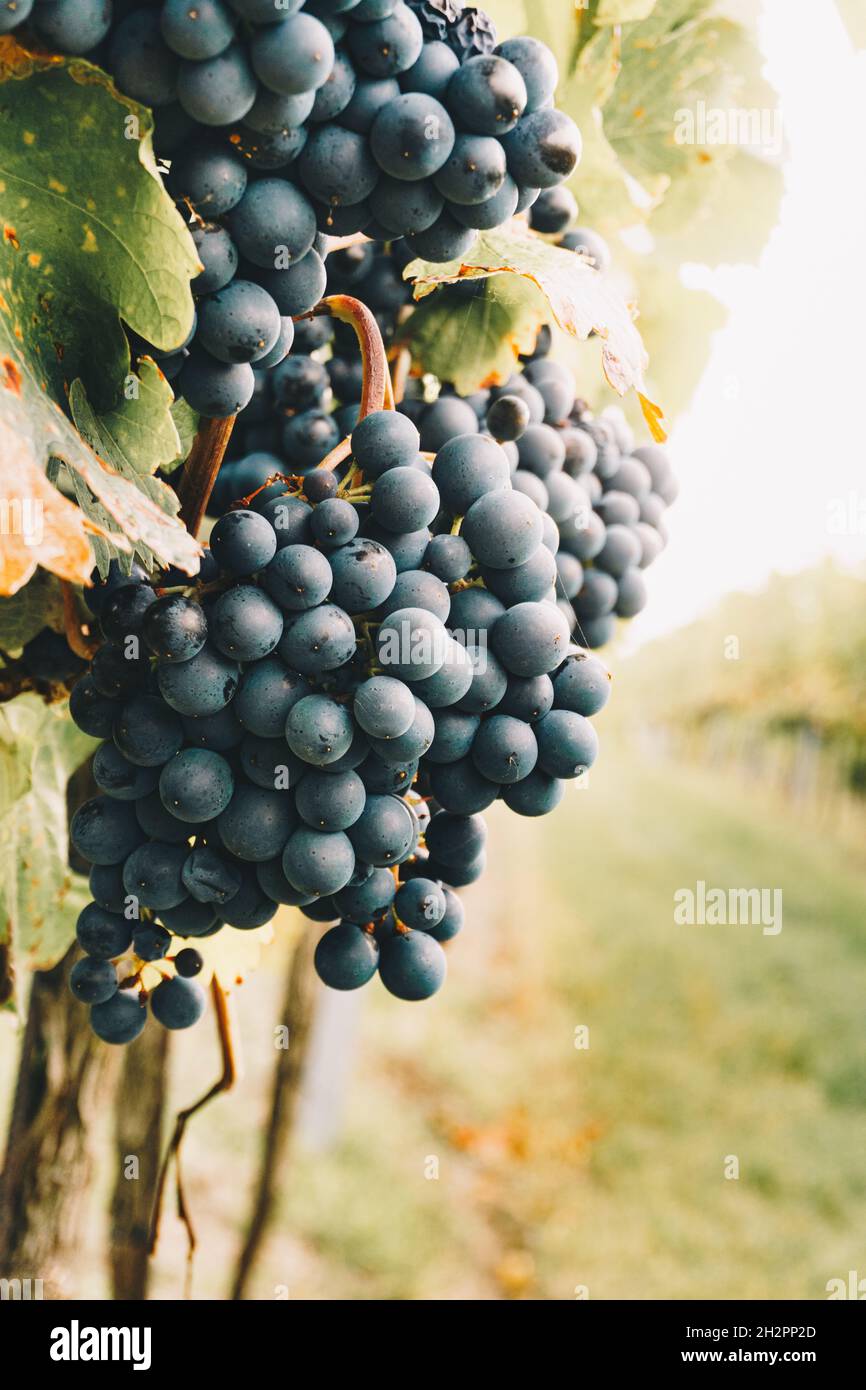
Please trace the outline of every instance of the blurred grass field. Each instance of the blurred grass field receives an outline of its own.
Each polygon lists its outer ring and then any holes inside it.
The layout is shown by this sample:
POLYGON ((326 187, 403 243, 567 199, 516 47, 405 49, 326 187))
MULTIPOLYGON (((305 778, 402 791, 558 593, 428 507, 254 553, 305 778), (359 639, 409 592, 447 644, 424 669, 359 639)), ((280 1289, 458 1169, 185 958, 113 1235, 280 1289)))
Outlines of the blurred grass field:
MULTIPOLYGON (((281 1178, 281 1206, 250 1296, 325 1299, 573 1299, 584 1288, 591 1299, 824 1298, 827 1280, 866 1267, 866 1033, 864 1027, 866 852, 834 838, 800 811, 735 779, 649 755, 635 729, 601 718, 602 754, 585 790, 573 790, 546 824, 493 813, 489 874, 466 894, 469 924, 451 949, 448 985, 433 1002, 415 1007, 392 1000, 376 983, 364 996, 359 1034, 333 1040, 347 1057, 349 1104, 339 1139, 325 1151, 298 1150, 281 1178), (699 880, 723 887, 780 887, 784 895, 783 930, 766 937, 759 926, 675 926, 672 893, 699 880), (575 1029, 589 1029, 589 1048, 575 1048, 575 1029), (740 1178, 724 1176, 733 1155, 740 1178)), ((248 1075, 241 1091, 216 1103, 190 1130, 185 1172, 201 1235, 195 1290, 198 1297, 224 1297, 247 1213, 282 988, 275 955, 239 996, 248 1075)), ((175 1100, 185 1104, 211 1079, 199 1042, 184 1037, 175 1057, 175 1100)), ((153 1296, 178 1295, 185 1247, 173 1216, 168 1217, 153 1296)))

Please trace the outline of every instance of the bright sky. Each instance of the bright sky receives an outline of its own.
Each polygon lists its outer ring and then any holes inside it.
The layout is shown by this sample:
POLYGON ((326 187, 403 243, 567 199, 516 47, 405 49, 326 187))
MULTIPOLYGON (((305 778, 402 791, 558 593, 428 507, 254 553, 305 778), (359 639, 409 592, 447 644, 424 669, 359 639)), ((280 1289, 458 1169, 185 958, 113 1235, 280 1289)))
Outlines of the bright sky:
POLYGON ((758 267, 685 268, 687 282, 710 290, 729 307, 729 323, 716 338, 709 365, 687 416, 678 421, 669 442, 683 488, 669 519, 670 546, 648 574, 651 602, 631 627, 629 647, 690 620, 726 591, 759 586, 772 570, 799 571, 830 553, 853 565, 866 559, 866 349, 866 184, 863 148, 866 125, 866 53, 855 53, 832 0, 813 0, 801 9, 786 0, 765 0, 761 35, 767 76, 779 92, 787 144, 786 191, 779 220, 758 267), (851 502, 849 534, 834 534, 833 505, 851 502))

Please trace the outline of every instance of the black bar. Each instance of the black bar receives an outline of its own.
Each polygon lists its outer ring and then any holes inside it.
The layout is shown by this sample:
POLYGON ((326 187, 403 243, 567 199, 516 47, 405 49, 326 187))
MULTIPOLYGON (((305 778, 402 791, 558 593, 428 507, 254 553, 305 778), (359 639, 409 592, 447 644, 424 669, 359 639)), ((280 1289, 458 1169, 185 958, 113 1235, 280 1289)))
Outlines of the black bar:
MULTIPOLYGON (((28 1375, 92 1378, 101 1370, 133 1373, 137 1361, 141 1372, 196 1376, 242 1374, 248 1379, 301 1370, 307 1357, 315 1356, 318 1367, 331 1373, 345 1347, 348 1368, 356 1374, 375 1365, 382 1373, 396 1350, 393 1309, 383 1308, 360 1340, 350 1329, 355 1316, 370 1318, 369 1305, 344 1309, 323 1340, 315 1327, 315 1304, 278 1296, 272 1301, 234 1303, 198 1301, 130 1303, 42 1301, 25 1297, 0 1299, 0 1321, 6 1349, 16 1345, 25 1356, 28 1375)), ((539 1343, 537 1317, 523 1300, 509 1306, 507 1332, 488 1342, 484 1326, 473 1320, 473 1347, 485 1358, 498 1359, 495 1349, 522 1347, 541 1371, 540 1346, 547 1366, 555 1349, 549 1334, 562 1335, 561 1352, 577 1374, 600 1367, 612 1372, 632 1370, 652 1374, 677 1369, 702 1371, 707 1366, 759 1368, 767 1372, 799 1365, 819 1372, 824 1380, 838 1368, 861 1365, 864 1339, 863 1295, 813 1302, 595 1302, 577 1299, 547 1308, 543 1345, 539 1343)), ((465 1361, 447 1334, 462 1319, 457 1305, 445 1302, 431 1325, 429 1306, 415 1314, 400 1304, 401 1334, 417 1349, 420 1336, 425 1370, 438 1351, 453 1366, 465 1361)))

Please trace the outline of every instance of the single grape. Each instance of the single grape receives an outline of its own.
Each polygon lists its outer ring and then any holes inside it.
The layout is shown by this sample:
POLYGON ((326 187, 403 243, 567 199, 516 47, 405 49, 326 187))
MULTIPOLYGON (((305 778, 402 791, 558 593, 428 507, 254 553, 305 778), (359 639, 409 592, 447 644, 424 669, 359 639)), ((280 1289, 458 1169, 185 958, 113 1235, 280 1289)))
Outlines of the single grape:
POLYGON ((230 802, 234 788, 234 779, 230 764, 219 754, 207 749, 187 748, 175 755, 164 767, 159 778, 160 795, 166 809, 177 818, 185 822, 197 824, 211 820, 220 814, 230 802))
POLYGON ((197 121, 206 126, 221 126, 241 120, 253 105, 257 92, 256 80, 244 50, 239 44, 233 44, 216 56, 200 62, 181 62, 177 82, 177 93, 184 110, 197 121))
POLYGON ((240 889, 242 880, 240 868, 227 856, 208 845, 194 848, 185 860, 182 871, 182 881, 186 890, 195 901, 202 904, 216 904, 221 907, 230 901, 240 889))
POLYGON ((141 906, 157 910, 178 906, 187 895, 180 873, 188 853, 184 847, 158 842, 151 842, 140 846, 131 853, 124 864, 123 876, 124 886, 129 894, 135 897, 141 906))
POLYGON ((440 943, 453 939, 459 932, 463 926, 465 913, 461 901, 453 891, 447 886, 443 886, 446 903, 446 912, 440 923, 433 927, 427 929, 432 937, 440 943))
POLYGON ((211 611, 211 629, 214 645, 227 656, 244 663, 255 662, 269 655, 276 647, 283 633, 283 616, 276 604, 258 586, 246 584, 236 586, 220 596, 211 611))
POLYGON ((228 513, 218 521, 211 535, 211 548, 220 568, 238 576, 246 576, 264 568, 276 553, 276 533, 267 519, 254 512, 246 510, 235 510, 228 513))
POLYGON ((242 865, 238 863, 237 866, 241 874, 241 885, 225 905, 218 908, 219 919, 240 930, 251 930, 264 925, 273 918, 277 910, 277 903, 262 890, 257 874, 257 869, 252 864, 242 865))
POLYGON ((325 933, 317 945, 314 958, 315 968, 321 980, 331 988, 342 990, 355 989, 367 983, 377 971, 379 958, 379 947, 374 936, 351 922, 342 922, 325 933))
POLYGON ((178 389, 193 409, 206 418, 227 418, 242 411, 252 398, 255 384, 254 374, 249 363, 237 363, 230 365, 220 362, 199 348, 191 352, 178 377, 178 389))
POLYGON ((321 768, 335 762, 351 747, 353 732, 352 716, 345 707, 325 695, 313 694, 302 698, 291 708, 286 719, 285 733, 290 749, 305 762, 321 768))
POLYGON ((139 633, 148 610, 156 600, 156 596, 152 588, 145 584, 121 586, 111 594, 102 611, 100 622, 104 635, 108 641, 122 643, 130 635, 139 633))
POLYGON ((374 158, 384 172, 394 178, 406 181, 420 180, 436 173, 445 163, 454 147, 455 131, 449 112, 435 98, 422 93, 407 92, 385 105, 377 116, 370 132, 370 145, 374 158))
POLYGON ((558 778, 574 778, 592 766, 598 754, 598 738, 592 725, 586 718, 569 710, 554 708, 534 726, 538 744, 538 756, 539 768, 550 776, 558 778))
POLYGON ((143 637, 150 650, 162 662, 183 662, 196 655, 203 647, 207 638, 208 626, 204 611, 197 602, 179 595, 166 595, 155 602, 146 612, 142 626, 143 637))
POLYGON ((439 924, 445 916, 447 906, 444 891, 437 883, 423 877, 417 877, 402 884, 395 897, 394 908, 398 919, 406 926, 420 930, 428 931, 439 924))
POLYGON ((272 858, 279 854, 297 825, 297 820, 292 799, 286 791, 269 790, 239 781, 228 806, 219 817, 218 825, 221 842, 229 852, 244 861, 261 862, 272 858))
POLYGON ((378 181, 379 169, 371 154, 366 137, 338 126, 318 126, 310 135, 298 162, 299 173, 304 186, 319 202, 334 206, 358 204, 370 196, 378 181))
POLYGON ((221 0, 164 0, 160 20, 163 37, 173 52, 186 59, 200 61, 214 57, 224 51, 235 38, 236 20, 230 8, 221 0))
POLYGON ((525 779, 503 788, 503 799, 508 808, 518 814, 531 817, 547 815, 561 802, 564 791, 563 781, 551 776, 536 767, 525 779))
POLYGON ((417 428, 407 417, 395 411, 382 411, 372 413, 359 422, 352 434, 351 442, 353 455, 360 468, 370 477, 377 478, 389 469, 410 465, 416 456, 420 446, 420 438, 417 428))
POLYGON ((460 66, 451 79, 447 92, 447 106, 464 128, 482 135, 500 136, 513 129, 526 108, 527 102, 527 90, 519 70, 505 58, 492 54, 472 56, 460 66))
POLYGON ((467 756, 480 723, 479 715, 449 708, 434 710, 435 733, 433 742, 427 752, 427 761, 431 764, 441 764, 458 762, 467 756))
POLYGON ((332 603, 324 603, 296 616, 288 627, 279 645, 279 654, 288 666, 306 676, 315 676, 338 669, 351 659, 356 649, 356 638, 354 626, 350 617, 343 609, 332 603))
POLYGON ((182 149, 173 160, 169 178, 169 186, 175 197, 187 199, 199 212, 214 216, 223 216, 240 202, 247 187, 248 175, 242 161, 229 150, 217 146, 201 148, 197 146, 192 149, 182 149))
POLYGON ((438 99, 443 100, 451 78, 460 65, 460 60, 447 44, 439 40, 425 43, 419 56, 412 66, 401 74, 400 85, 404 91, 423 92, 438 99))
POLYGON ((429 998, 438 991, 444 981, 446 970, 445 954, 437 941, 424 931, 409 931, 404 934, 399 932, 387 938, 380 946, 379 974, 386 989, 398 998, 409 1000, 419 1000, 429 998))
POLYGON ((543 528, 541 514, 530 499, 515 491, 501 491, 486 494, 473 503, 464 517, 461 532, 478 560, 494 568, 510 568, 525 563, 541 543, 543 528))
POLYGON ((579 129, 567 114, 552 108, 544 108, 525 115, 504 137, 509 172, 519 185, 548 188, 563 182, 571 176, 581 157, 582 143, 579 129))
POLYGON ((433 614, 421 608, 407 607, 392 612, 380 625, 376 640, 379 664, 389 673, 407 681, 421 680, 434 674, 443 665, 448 649, 448 637, 443 622, 433 614))
POLYGON ((510 62, 520 73, 525 85, 527 95, 526 110, 530 112, 545 106, 554 95, 559 78, 556 60, 552 52, 544 43, 529 35, 520 35, 509 39, 497 46, 495 53, 510 62))
POLYGON ((84 859, 93 864, 109 865, 120 863, 141 843, 143 836, 132 806, 101 795, 86 801, 75 813, 71 821, 70 836, 73 846, 84 859))
POLYGON ((363 730, 375 738, 384 739, 396 738, 407 732, 415 719, 416 709, 416 699, 405 682, 386 676, 374 676, 363 682, 355 693, 353 706, 355 717, 363 730))
POLYGON ((387 867, 373 867, 364 882, 356 885, 351 883, 336 894, 336 904, 342 915, 351 921, 363 924, 383 915, 393 902, 396 891, 396 884, 393 874, 387 867))
POLYGON ((179 976, 186 979, 191 979, 201 973, 204 963, 201 953, 196 949, 187 947, 181 950, 174 959, 175 968, 179 976))
POLYGON ((334 65, 335 51, 331 36, 323 24, 312 15, 301 13, 292 15, 279 23, 269 24, 254 33, 250 45, 252 66, 259 81, 272 91, 284 95, 297 95, 318 89, 327 79, 334 65))
POLYGON ((530 423, 529 407, 520 397, 505 395, 493 402, 486 415, 486 426, 495 439, 501 442, 519 440, 530 423))
POLYGON ((144 1027, 147 1015, 146 1009, 137 995, 130 991, 117 991, 112 997, 103 1002, 93 1005, 90 1012, 90 1024, 95 1034, 105 1043, 119 1045, 128 1044, 140 1035, 144 1027))
POLYGON ((367 613, 385 600, 393 588, 397 573, 394 559, 385 546, 371 539, 357 538, 330 555, 330 562, 333 578, 330 599, 350 614, 367 613))
MULTIPOLYGON (((166 45, 161 33, 160 16, 151 9, 138 8, 121 20, 112 34, 109 44, 106 65, 118 87, 123 93, 148 106, 156 107, 170 103, 177 98, 180 60, 166 45)), ((40 10, 49 8, 41 3, 40 10)))
POLYGON ((134 801, 154 790, 160 773, 154 768, 138 766, 126 759, 112 742, 104 742, 97 751, 93 763, 93 777, 99 789, 107 795, 122 801, 134 801))
POLYGON ((471 815, 486 809, 498 796, 499 786, 482 775, 468 756, 456 761, 435 765, 430 769, 430 785, 435 798, 444 809, 463 815, 471 815))
POLYGON ((89 957, 99 960, 111 960, 121 955, 129 948, 132 938, 132 924, 118 913, 108 911, 94 903, 90 903, 80 912, 76 926, 76 935, 79 944, 89 957))
POLYGON ((569 641, 568 627, 554 604, 526 602, 511 607, 496 623, 491 632, 491 643, 495 654, 511 674, 527 677, 539 676, 556 669, 566 654, 569 641))
POLYGON ((282 863, 287 879, 301 892, 319 895, 331 895, 347 885, 354 871, 355 855, 351 841, 344 832, 325 833, 302 825, 294 832, 283 850, 282 863))
POLYGON ((116 970, 109 960, 101 960, 85 957, 74 965, 70 973, 69 986, 71 993, 81 1002, 93 1005, 107 1002, 117 992, 118 984, 116 970))
POLYGON ((205 1010, 206 997, 200 985, 194 980, 178 976, 174 978, 163 980, 150 996, 151 1011, 155 1019, 168 1029, 177 1030, 193 1026, 201 1017, 205 1010))
POLYGON ((406 3, 397 3, 385 17, 368 22, 352 24, 348 34, 349 49, 356 66, 371 77, 386 78, 408 71, 420 57, 424 47, 424 36, 418 18, 406 3))
POLYGON ((263 178, 249 185, 244 195, 231 212, 228 219, 232 235, 242 255, 259 267, 273 269, 282 257, 294 262, 304 257, 312 248, 316 234, 316 219, 313 207, 302 191, 282 178, 263 178))
POLYGON ((475 502, 485 495, 511 488, 509 462, 502 448, 492 439, 474 432, 453 437, 439 449, 433 465, 432 476, 444 508, 456 516, 463 516, 475 502))
POLYGON ((248 732, 263 738, 275 738, 284 736, 287 717, 293 706, 310 693, 310 688, 306 680, 295 672, 290 672, 279 658, 275 656, 256 663, 243 673, 234 706, 239 721, 248 732))
POLYGON ((531 727, 523 721, 512 716, 497 713, 482 723, 473 743, 472 756, 478 770, 491 781, 503 784, 518 782, 533 770, 538 756, 536 740, 531 727))
POLYGON ((72 719, 78 728, 95 738, 106 738, 111 736, 114 721, 120 707, 117 701, 102 694, 97 690, 91 674, 85 673, 74 685, 70 694, 69 708, 72 719))
POLYGON ((466 541, 459 535, 444 534, 432 537, 424 556, 424 567, 445 584, 453 584, 466 577, 472 564, 472 556, 466 541))
POLYGON ((353 771, 334 773, 326 771, 308 771, 298 785, 295 795, 295 801, 298 812, 304 822, 313 829, 331 832, 347 830, 358 818, 363 810, 366 798, 364 785, 360 777, 353 771))
POLYGON ((417 822, 412 810, 399 796, 371 794, 367 798, 364 811, 351 828, 349 835, 357 857, 363 862, 381 867, 400 863, 411 853, 416 842, 417 822))
POLYGON ((164 958, 170 948, 172 940, 171 933, 162 926, 148 923, 137 926, 133 933, 133 952, 143 961, 152 962, 164 958))
POLYGON ((238 688, 240 673, 238 665, 207 644, 191 659, 181 663, 163 665, 158 668, 158 682, 160 694, 169 706, 182 715, 201 716, 216 714, 230 702, 238 688))

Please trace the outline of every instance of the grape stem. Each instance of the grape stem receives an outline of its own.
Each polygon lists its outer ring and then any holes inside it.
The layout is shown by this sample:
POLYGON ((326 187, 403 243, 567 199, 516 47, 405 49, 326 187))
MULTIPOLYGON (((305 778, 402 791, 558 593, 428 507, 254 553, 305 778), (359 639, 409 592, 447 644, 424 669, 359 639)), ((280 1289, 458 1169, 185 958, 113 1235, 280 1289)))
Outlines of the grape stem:
POLYGON ((100 643, 85 636, 75 590, 69 581, 61 580, 60 585, 63 609, 65 636, 70 649, 78 656, 89 662, 100 643))
MULTIPOLYGON (((362 302, 348 295, 335 295, 324 298, 312 311, 298 318, 307 318, 328 315, 354 327, 361 353, 363 370, 362 393, 359 409, 359 419, 383 409, 395 409, 394 392, 389 372, 387 356, 379 327, 374 315, 362 302)), ((318 465, 319 469, 333 471, 351 455, 351 436, 347 436, 318 465)))
POLYGON ((181 1170, 181 1146, 189 1120, 217 1096, 231 1089, 238 1077, 239 1070, 234 1043, 231 1014, 227 995, 214 974, 211 983, 211 993, 214 1005, 223 1067, 222 1074, 206 1093, 190 1106, 177 1114, 173 1134, 161 1166, 155 1195, 150 1234, 149 1254, 154 1255, 158 1243, 164 1194, 171 1161, 175 1159, 178 1215, 186 1230, 188 1243, 187 1258, 188 1281, 191 1277, 191 1268, 197 1240, 186 1199, 181 1170))
POLYGON ((207 419, 201 423, 190 453, 183 467, 177 491, 180 502, 180 516, 191 535, 197 536, 234 426, 236 415, 222 419, 207 419))

